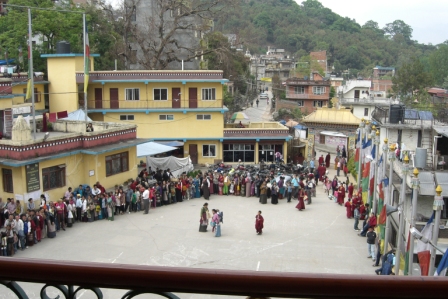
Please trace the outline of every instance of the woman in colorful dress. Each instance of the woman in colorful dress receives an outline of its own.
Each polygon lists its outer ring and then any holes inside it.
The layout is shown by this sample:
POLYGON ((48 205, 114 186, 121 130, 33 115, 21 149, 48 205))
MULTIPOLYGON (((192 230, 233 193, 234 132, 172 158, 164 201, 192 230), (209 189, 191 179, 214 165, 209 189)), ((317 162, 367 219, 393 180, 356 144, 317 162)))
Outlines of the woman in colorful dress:
POLYGON ((241 187, 241 191, 240 193, 242 197, 246 197, 246 181, 245 183, 246 177, 242 175, 241 178, 240 183, 241 187))
POLYGON ((223 195, 224 179, 223 175, 221 174, 219 174, 218 181, 218 188, 219 192, 218 193, 219 195, 223 195))
POLYGON ((252 180, 251 185, 251 189, 250 187, 251 192, 251 196, 255 196, 256 194, 255 195, 256 185, 256 181, 254 180, 252 180))
POLYGON ((230 183, 229 178, 227 175, 224 175, 223 180, 223 195, 228 195, 229 193, 229 187, 230 183))
POLYGON ((217 210, 215 209, 212 210, 213 215, 212 218, 213 228, 212 232, 214 232, 216 238, 221 236, 221 231, 220 218, 217 210))
POLYGON ((235 175, 234 180, 235 195, 238 196, 240 196, 240 187, 239 176, 237 175, 235 175))
POLYGON ((110 221, 114 221, 115 207, 115 202, 112 196, 112 192, 109 192, 107 199, 107 208, 108 220, 110 221))
POLYGON ((195 180, 194 178, 193 182, 195 189, 195 198, 200 198, 201 194, 200 196, 200 182, 199 175, 196 175, 195 180))
POLYGON ((297 203, 296 208, 300 211, 304 210, 305 208, 304 199, 305 193, 303 188, 301 188, 298 193, 299 193, 298 198, 298 205, 297 203))
POLYGON ((260 187, 260 200, 259 200, 261 204, 266 204, 267 202, 267 188, 266 181, 263 181, 260 187))
POLYGON ((207 214, 209 210, 208 209, 208 203, 204 203, 203 207, 201 208, 200 215, 200 223, 199 232, 206 232, 207 230, 208 223, 208 219, 207 214))
POLYGON ((248 174, 245 179, 246 189, 246 197, 250 197, 251 195, 251 181, 250 174, 248 174))
POLYGON ((272 181, 271 194, 271 204, 278 204, 278 195, 279 189, 275 181, 273 183, 272 181))

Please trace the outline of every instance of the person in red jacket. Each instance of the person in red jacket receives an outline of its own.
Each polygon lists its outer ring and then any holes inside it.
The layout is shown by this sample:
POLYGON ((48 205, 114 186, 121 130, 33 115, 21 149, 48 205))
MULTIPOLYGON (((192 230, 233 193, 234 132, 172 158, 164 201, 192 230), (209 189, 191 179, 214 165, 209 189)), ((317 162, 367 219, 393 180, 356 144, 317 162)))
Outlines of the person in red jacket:
POLYGON ((367 232, 369 228, 375 228, 376 224, 377 226, 377 221, 376 216, 374 212, 372 212, 370 216, 367 221, 368 222, 364 225, 363 229, 360 234, 357 235, 364 237, 365 237, 367 232))

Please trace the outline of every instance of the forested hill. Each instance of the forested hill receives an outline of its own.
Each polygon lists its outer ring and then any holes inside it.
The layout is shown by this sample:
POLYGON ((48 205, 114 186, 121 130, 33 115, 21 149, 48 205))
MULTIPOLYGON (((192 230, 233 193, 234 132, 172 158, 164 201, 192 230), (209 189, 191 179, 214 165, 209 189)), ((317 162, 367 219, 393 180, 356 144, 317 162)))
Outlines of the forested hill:
POLYGON ((316 0, 308 0, 298 4, 292 0, 242 0, 240 6, 234 11, 230 12, 216 24, 216 29, 225 33, 236 33, 243 44, 244 48, 249 48, 252 53, 264 53, 269 45, 285 49, 297 58, 317 50, 327 50, 330 65, 334 65, 336 73, 349 68, 352 74, 359 72, 367 77, 375 65, 390 66, 396 66, 400 64, 411 56, 426 57, 437 48, 431 45, 420 44, 412 39, 412 28, 401 20, 391 20, 384 28, 380 28, 374 20, 361 25, 354 20, 342 17, 328 9, 316 0))

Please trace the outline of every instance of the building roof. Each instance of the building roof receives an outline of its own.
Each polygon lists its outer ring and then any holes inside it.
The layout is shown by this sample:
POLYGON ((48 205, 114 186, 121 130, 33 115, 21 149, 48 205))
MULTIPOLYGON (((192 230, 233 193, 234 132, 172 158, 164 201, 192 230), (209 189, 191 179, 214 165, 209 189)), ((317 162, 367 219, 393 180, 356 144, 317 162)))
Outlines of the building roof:
POLYGON ((391 71, 395 70, 395 68, 393 67, 389 67, 375 66, 374 69, 384 70, 391 71))
POLYGON ((320 51, 310 52, 310 56, 314 59, 319 60, 326 60, 327 58, 325 49, 324 51, 320 51))
POLYGON ((317 110, 305 117, 304 116, 303 123, 313 123, 332 124, 355 125, 359 125, 362 120, 352 114, 352 112, 348 109, 339 109, 333 108, 323 107, 317 109, 317 110))

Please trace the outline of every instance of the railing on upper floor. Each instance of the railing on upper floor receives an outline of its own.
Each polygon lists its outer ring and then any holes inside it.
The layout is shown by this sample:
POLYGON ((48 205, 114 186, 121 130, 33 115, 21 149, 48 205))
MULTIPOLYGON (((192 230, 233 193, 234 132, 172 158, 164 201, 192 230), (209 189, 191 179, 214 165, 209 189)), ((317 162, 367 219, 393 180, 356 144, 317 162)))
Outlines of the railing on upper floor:
POLYGON ((379 104, 387 105, 395 103, 394 102, 394 100, 387 98, 372 97, 369 97, 365 98, 341 98, 341 104, 368 104, 372 105, 379 104))
MULTIPOLYGON (((223 103, 222 99, 217 99, 215 100, 165 100, 163 101, 145 100, 88 100, 88 109, 174 109, 197 108, 223 108, 223 103)), ((83 101, 81 99, 80 103, 83 101)))
MULTIPOLYGON (((408 298, 445 298, 448 290, 448 279, 444 277, 420 276, 396 276, 356 275, 280 272, 261 272, 234 270, 182 268, 174 267, 164 267, 118 264, 92 263, 76 261, 68 261, 19 259, 6 257, 0 257, 0 263, 5 271, 0 271, 0 283, 12 290, 19 299, 28 299, 26 293, 16 281, 45 284, 40 293, 41 298, 49 298, 47 293, 49 286, 58 289, 66 299, 73 299, 84 290, 91 290, 98 299, 103 298, 102 289, 128 290, 122 298, 130 299, 142 294, 158 294, 163 297, 175 299, 183 293, 189 293, 213 295, 303 298, 408 298)), ((35 285, 25 284, 28 288, 35 285)))

